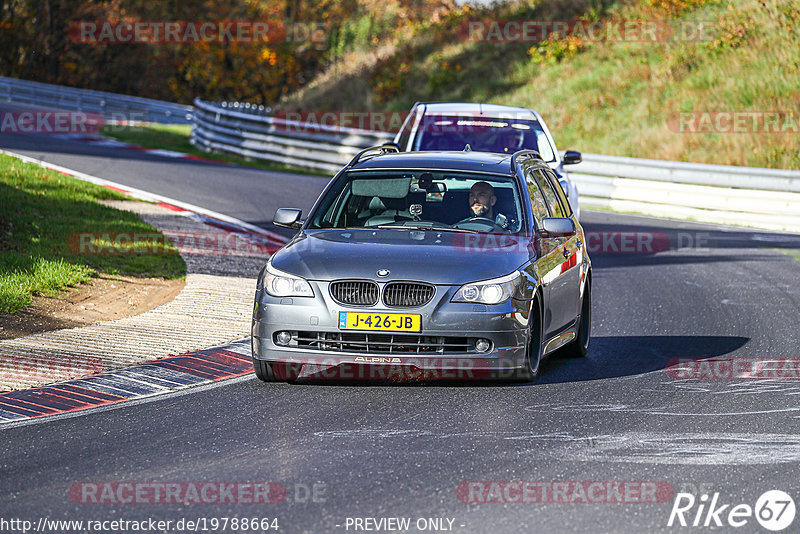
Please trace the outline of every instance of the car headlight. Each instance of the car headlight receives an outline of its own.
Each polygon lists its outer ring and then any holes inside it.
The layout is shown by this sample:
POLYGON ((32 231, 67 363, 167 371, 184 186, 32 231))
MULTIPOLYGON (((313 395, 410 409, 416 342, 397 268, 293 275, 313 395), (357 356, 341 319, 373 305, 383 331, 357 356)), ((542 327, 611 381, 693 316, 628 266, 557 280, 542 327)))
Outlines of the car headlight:
POLYGON ((483 304, 498 304, 506 301, 513 296, 521 279, 519 272, 515 272, 508 275, 498 278, 465 284, 457 291, 450 302, 482 303, 483 304))
POLYGON ((273 267, 271 263, 267 263, 266 275, 263 280, 262 287, 269 295, 276 297, 313 297, 314 293, 310 285, 305 279, 279 270, 273 267))

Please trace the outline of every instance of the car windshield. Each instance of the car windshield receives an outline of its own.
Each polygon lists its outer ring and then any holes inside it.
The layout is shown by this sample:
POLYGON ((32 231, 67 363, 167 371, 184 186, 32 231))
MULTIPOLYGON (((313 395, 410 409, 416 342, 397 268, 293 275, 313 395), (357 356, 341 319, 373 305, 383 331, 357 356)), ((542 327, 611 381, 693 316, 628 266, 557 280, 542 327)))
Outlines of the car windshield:
POLYGON ((545 161, 551 162, 555 160, 554 152, 540 123, 535 120, 508 118, 490 118, 470 116, 429 114, 424 116, 414 141, 413 150, 463 150, 467 144, 475 151, 513 154, 517 150, 528 149, 537 150, 545 161))
POLYGON ((325 196, 315 213, 311 215, 309 229, 340 228, 421 228, 460 232, 518 232, 522 227, 522 212, 519 192, 513 177, 478 174, 454 171, 404 170, 350 171, 343 174, 325 196))

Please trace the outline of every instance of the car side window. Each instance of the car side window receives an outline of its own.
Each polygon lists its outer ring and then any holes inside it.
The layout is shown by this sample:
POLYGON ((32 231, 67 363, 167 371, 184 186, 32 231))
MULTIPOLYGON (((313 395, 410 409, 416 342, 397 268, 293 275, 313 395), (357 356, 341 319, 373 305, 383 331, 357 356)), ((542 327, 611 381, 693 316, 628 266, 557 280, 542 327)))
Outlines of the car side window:
POLYGON ((352 197, 349 184, 348 186, 336 196, 326 209, 320 210, 315 220, 315 224, 320 228, 329 228, 337 226, 343 210, 347 203, 351 201, 352 197))
POLYGON ((548 206, 553 217, 566 217, 565 213, 551 184, 542 170, 536 169, 534 173, 537 179, 539 185, 547 202, 548 206))
POLYGON ((550 178, 554 189, 561 203, 565 213, 568 214, 565 216, 572 216, 572 210, 562 185, 561 183, 552 171, 545 172, 550 178))
POLYGON ((532 211, 537 228, 542 227, 542 219, 550 216, 549 215, 547 205, 537 181, 535 179, 531 170, 527 170, 525 173, 527 185, 531 202, 532 211))

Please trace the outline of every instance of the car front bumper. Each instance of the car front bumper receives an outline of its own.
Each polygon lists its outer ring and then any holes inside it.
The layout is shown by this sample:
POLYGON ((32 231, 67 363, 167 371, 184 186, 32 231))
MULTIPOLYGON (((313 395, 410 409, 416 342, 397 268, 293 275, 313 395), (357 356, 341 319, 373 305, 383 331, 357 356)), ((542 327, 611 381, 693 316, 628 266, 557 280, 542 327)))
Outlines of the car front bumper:
POLYGON ((496 305, 487 305, 449 302, 458 286, 437 286, 434 298, 425 306, 416 308, 354 307, 340 305, 330 297, 327 282, 311 282, 315 297, 275 298, 261 290, 257 291, 252 324, 252 353, 254 358, 284 365, 284 372, 297 376, 337 378, 388 378, 394 376, 412 378, 473 379, 510 375, 526 365, 526 349, 529 333, 527 322, 529 302, 512 300, 496 305), (415 333, 343 330, 339 328, 339 315, 341 311, 352 312, 420 314, 422 331, 415 333), (289 331, 292 340, 287 346, 276 343, 276 333, 289 331), (478 352, 474 343, 477 339, 488 339, 491 345, 487 352, 478 352))

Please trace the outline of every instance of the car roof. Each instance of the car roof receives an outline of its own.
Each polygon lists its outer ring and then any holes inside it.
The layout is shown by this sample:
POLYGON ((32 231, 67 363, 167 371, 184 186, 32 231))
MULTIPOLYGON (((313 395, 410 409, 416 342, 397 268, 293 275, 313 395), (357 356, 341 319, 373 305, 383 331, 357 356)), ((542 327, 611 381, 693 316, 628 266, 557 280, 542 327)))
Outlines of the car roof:
POLYGON ((363 159, 350 168, 354 170, 359 170, 385 168, 431 169, 441 169, 486 172, 501 174, 509 174, 511 154, 501 154, 486 152, 443 151, 416 151, 412 152, 392 152, 363 159))
POLYGON ((474 114, 478 116, 495 117, 503 117, 511 114, 518 119, 523 119, 527 118, 535 120, 537 118, 535 114, 532 110, 526 108, 502 105, 492 104, 457 102, 420 102, 417 104, 426 106, 426 113, 442 114, 447 113, 456 113, 460 112, 474 114))

